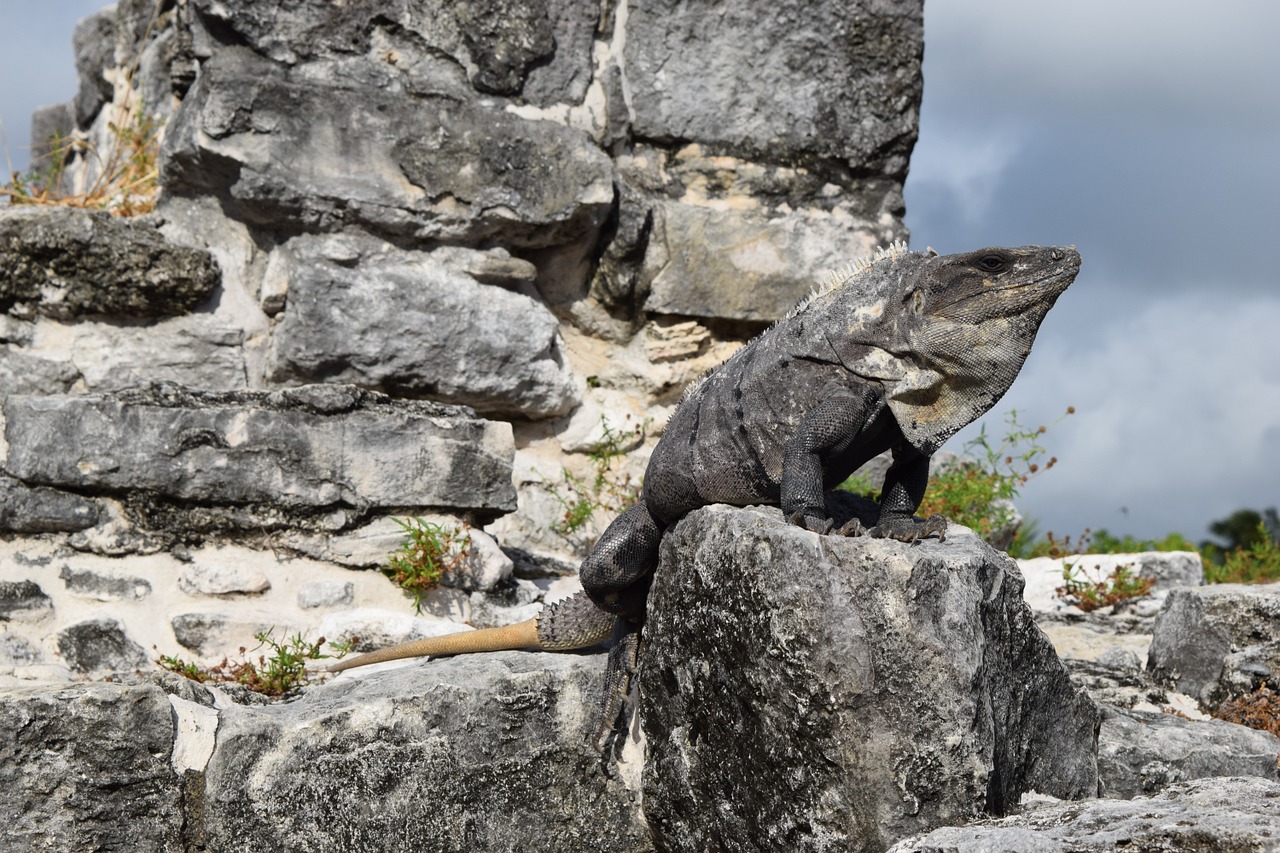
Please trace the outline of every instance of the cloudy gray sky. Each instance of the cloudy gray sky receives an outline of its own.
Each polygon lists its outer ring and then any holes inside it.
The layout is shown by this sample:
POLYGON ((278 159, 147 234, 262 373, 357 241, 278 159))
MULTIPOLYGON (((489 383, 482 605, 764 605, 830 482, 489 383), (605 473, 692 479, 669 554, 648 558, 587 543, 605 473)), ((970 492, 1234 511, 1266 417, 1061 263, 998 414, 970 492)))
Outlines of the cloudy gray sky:
MULTIPOLYGON (((1087 526, 1154 537, 1176 529, 1199 539, 1208 522, 1238 508, 1280 505, 1280 274, 1270 249, 1280 238, 1280 7, 1274 0, 1221 0, 1212 4, 1179 0, 930 0, 926 5, 925 102, 906 195, 913 247, 960 251, 995 244, 1076 244, 1085 258, 1082 274, 1048 318, 1024 373, 988 423, 988 433, 1001 435, 999 414, 1015 406, 1030 425, 1050 421, 1069 404, 1078 412, 1045 435, 1059 466, 1028 485, 1019 504, 1047 530, 1075 535, 1087 526)), ((26 167, 30 112, 35 106, 67 100, 77 87, 70 40, 75 21, 105 5, 98 0, 0 0, 0 115, 13 168, 26 167)), ((951 441, 954 450, 972 430, 951 441)))

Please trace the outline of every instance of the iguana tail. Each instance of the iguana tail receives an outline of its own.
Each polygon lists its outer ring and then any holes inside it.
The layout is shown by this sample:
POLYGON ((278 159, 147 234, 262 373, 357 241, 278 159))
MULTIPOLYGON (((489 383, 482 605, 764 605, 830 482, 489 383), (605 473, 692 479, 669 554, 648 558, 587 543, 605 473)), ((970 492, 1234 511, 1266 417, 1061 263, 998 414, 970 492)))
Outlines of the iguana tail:
POLYGON ((418 640, 364 654, 333 664, 327 671, 336 673, 359 666, 419 656, 442 656, 523 648, 555 651, 585 648, 599 644, 611 637, 615 617, 598 609, 583 592, 546 607, 535 618, 507 626, 469 631, 418 640))

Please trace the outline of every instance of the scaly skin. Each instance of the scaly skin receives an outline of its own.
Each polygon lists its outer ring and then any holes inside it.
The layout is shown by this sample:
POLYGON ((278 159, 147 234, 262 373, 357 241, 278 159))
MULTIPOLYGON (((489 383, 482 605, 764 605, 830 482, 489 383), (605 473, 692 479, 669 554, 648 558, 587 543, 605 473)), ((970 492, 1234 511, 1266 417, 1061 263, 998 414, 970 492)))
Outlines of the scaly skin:
POLYGON ((910 542, 929 536, 945 537, 946 520, 938 515, 922 521, 914 518, 925 493, 931 454, 950 436, 991 408, 1005 393, 1022 366, 1045 314, 1075 277, 1081 260, 1074 248, 994 248, 945 257, 895 248, 852 266, 848 275, 810 298, 686 392, 649 461, 641 502, 615 519, 579 568, 585 595, 545 610, 536 623, 468 634, 447 646, 426 640, 338 664, 337 670, 397 657, 507 648, 582 648, 605 641, 611 621, 615 650, 610 654, 598 747, 626 729, 619 722, 639 658, 646 602, 664 530, 693 509, 715 503, 779 505, 790 522, 820 534, 879 536, 910 542), (884 479, 878 522, 869 530, 850 523, 833 532, 823 496, 871 458, 890 450, 894 460, 884 479))

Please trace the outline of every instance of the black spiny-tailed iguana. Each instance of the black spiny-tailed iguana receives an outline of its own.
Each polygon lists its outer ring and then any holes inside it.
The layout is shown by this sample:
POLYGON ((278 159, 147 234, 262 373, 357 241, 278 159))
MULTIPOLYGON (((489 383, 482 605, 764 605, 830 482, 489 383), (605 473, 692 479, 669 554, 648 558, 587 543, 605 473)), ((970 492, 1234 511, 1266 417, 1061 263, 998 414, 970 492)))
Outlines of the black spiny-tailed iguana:
POLYGON ((545 608, 537 618, 517 625, 422 640, 366 654, 334 665, 332 671, 398 658, 520 648, 563 650, 589 647, 613 638, 607 671, 602 737, 615 728, 639 654, 640 632, 663 531, 688 512, 713 503, 778 505, 791 522, 821 534, 868 535, 911 541, 923 536, 945 534, 946 522, 940 515, 921 521, 913 518, 926 489, 930 456, 950 436, 991 408, 1009 388, 1028 354, 1044 316, 1077 274, 1081 260, 1074 248, 992 248, 950 256, 908 252, 900 244, 855 264, 687 391, 657 445, 645 473, 642 501, 613 521, 579 568, 584 592, 545 608), (873 457, 889 449, 894 457, 883 484, 878 523, 867 532, 855 521, 833 532, 823 495, 873 457))

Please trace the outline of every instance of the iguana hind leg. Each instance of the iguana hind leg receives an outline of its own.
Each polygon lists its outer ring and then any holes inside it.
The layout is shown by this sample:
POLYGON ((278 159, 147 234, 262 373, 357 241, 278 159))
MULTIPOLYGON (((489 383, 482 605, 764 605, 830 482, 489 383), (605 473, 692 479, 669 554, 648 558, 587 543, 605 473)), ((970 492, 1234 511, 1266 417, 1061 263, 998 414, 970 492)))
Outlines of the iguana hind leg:
POLYGON ((641 647, 641 626, 618 616, 615 623, 610 651, 607 662, 600 717, 592 743, 598 751, 606 755, 620 749, 627 727, 634 676, 638 670, 641 647))

